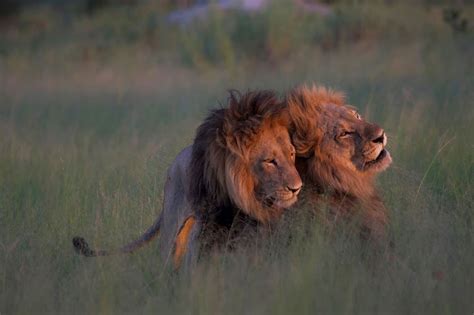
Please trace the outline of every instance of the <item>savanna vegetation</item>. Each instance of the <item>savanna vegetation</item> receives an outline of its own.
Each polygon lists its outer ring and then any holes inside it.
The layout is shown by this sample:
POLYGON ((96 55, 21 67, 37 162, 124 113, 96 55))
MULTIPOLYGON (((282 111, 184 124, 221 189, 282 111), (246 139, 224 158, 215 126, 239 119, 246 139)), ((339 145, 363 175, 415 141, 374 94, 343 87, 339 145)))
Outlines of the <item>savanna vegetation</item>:
POLYGON ((176 7, 171 2, 135 1, 89 9, 75 6, 23 5, 0 16, 0 314, 58 313, 63 314, 179 313, 208 314, 355 314, 472 314, 474 310, 474 140, 474 55, 473 6, 461 1, 330 1, 331 14, 324 16, 295 7, 292 1, 273 1, 265 10, 253 12, 211 9, 205 17, 185 23, 171 23, 166 15, 176 7), (210 109, 226 101, 226 89, 274 89, 281 94, 302 82, 316 82, 342 90, 365 117, 385 127, 394 164, 380 177, 379 186, 391 214, 390 231, 401 266, 379 259, 374 263, 369 249, 344 228, 330 235, 321 223, 307 218, 297 210, 267 237, 259 237, 239 249, 203 259, 192 273, 176 274, 164 267, 155 242, 132 255, 88 259, 75 254, 70 239, 78 234, 88 238, 94 246, 113 247, 140 235, 160 213, 166 170, 179 151, 192 142, 195 129, 210 109))

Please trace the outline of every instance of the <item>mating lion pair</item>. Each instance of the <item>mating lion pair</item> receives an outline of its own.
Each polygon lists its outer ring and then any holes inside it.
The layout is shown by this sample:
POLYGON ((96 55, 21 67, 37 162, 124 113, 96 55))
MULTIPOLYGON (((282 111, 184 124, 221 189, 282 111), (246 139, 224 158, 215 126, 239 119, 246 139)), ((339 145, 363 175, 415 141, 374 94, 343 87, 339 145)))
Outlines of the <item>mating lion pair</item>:
POLYGON ((361 232, 363 237, 384 240, 387 217, 385 208, 374 187, 374 176, 387 168, 391 161, 390 155, 385 149, 387 140, 383 129, 362 119, 352 107, 346 105, 342 94, 320 87, 301 86, 290 91, 282 102, 271 91, 249 92, 243 95, 231 91, 227 108, 215 109, 198 128, 194 143, 181 152, 168 170, 163 209, 157 221, 137 240, 114 251, 91 250, 83 238, 75 237, 73 243, 77 251, 86 256, 102 256, 117 253, 129 253, 142 246, 160 233, 161 251, 166 258, 170 256, 176 269, 185 261, 188 266, 197 258, 206 238, 218 229, 228 234, 235 232, 240 223, 256 226, 267 226, 281 217, 285 209, 295 205, 304 181, 303 200, 318 213, 318 202, 324 201, 330 205, 331 219, 346 219, 356 215, 362 219, 361 232))

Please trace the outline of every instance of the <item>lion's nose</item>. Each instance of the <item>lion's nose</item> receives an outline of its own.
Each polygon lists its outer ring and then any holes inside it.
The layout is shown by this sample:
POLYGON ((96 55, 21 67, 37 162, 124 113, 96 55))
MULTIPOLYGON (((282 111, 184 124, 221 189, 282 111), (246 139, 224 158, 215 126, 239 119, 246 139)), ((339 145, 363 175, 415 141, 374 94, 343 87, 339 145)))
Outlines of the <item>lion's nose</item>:
POLYGON ((385 145, 386 141, 386 137, 385 133, 383 129, 379 129, 377 133, 376 133, 371 141, 374 143, 379 143, 385 145))
POLYGON ((298 194, 302 187, 302 183, 298 183, 293 185, 289 185, 288 184, 287 189, 290 191, 295 194, 298 194))

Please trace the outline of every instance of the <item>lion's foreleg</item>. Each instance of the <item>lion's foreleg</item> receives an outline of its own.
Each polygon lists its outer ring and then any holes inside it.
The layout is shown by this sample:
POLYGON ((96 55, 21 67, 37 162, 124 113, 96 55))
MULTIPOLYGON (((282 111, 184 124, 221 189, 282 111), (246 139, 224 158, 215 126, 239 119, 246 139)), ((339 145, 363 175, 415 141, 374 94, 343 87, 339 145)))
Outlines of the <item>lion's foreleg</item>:
POLYGON ((174 246, 173 257, 173 263, 176 270, 180 268, 182 261, 184 256, 188 250, 189 241, 190 241, 191 232, 193 228, 196 224, 196 218, 193 216, 189 216, 185 221, 181 227, 177 235, 174 246))

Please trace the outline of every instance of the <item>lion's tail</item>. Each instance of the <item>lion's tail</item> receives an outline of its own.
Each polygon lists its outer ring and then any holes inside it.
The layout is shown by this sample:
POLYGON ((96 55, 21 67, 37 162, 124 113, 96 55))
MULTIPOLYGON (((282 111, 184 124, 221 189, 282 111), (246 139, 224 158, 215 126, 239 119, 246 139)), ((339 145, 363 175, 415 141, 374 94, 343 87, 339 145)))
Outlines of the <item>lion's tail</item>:
POLYGON ((162 217, 161 215, 152 226, 138 239, 133 241, 126 245, 114 250, 97 250, 91 249, 85 239, 81 237, 74 237, 72 241, 75 249, 77 253, 83 255, 87 257, 104 256, 131 253, 136 250, 140 248, 153 239, 158 235, 161 227, 162 221, 162 217))

